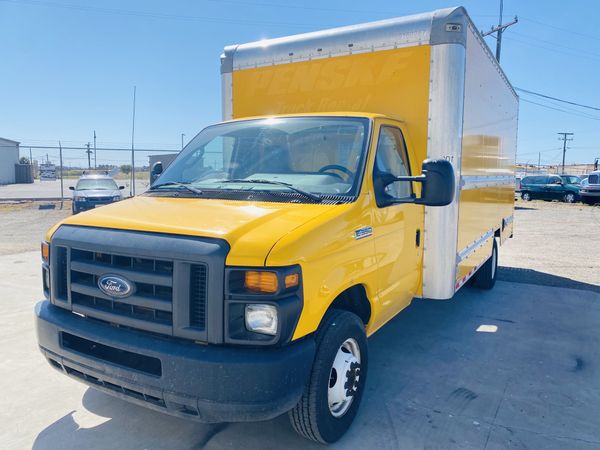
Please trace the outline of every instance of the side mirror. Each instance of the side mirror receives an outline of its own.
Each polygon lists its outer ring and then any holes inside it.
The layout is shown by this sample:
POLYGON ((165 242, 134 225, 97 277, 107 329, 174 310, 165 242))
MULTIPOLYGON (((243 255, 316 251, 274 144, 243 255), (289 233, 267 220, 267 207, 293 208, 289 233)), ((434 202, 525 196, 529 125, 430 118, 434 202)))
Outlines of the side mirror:
POLYGON ((75 187, 71 186, 70 185, 69 190, 75 190, 75 187))
POLYGON ((126 187, 124 186, 120 185, 122 186, 118 186, 119 191, 120 190, 122 190, 126 187))
POLYGON ((453 166, 450 162, 444 159, 428 160, 423 161, 422 168, 422 172, 425 177, 423 184, 421 198, 417 199, 415 203, 429 206, 445 206, 450 204, 454 200, 455 192, 455 179, 453 166))
POLYGON ((150 184, 152 185, 159 177, 162 174, 163 170, 163 165, 161 161, 156 161, 152 166, 150 174, 150 184))
POLYGON ((426 159, 422 165, 422 175, 418 176, 403 176, 397 177, 389 173, 385 173, 379 174, 374 182, 375 188, 381 198, 377 200, 378 206, 386 206, 394 204, 408 203, 412 203, 429 206, 445 206, 450 204, 454 200, 455 190, 455 180, 453 167, 451 163, 444 159, 438 159, 434 160, 426 159), (399 181, 403 181, 418 182, 422 183, 422 192, 420 198, 411 197, 407 198, 396 199, 385 194, 381 194, 389 184, 399 181))

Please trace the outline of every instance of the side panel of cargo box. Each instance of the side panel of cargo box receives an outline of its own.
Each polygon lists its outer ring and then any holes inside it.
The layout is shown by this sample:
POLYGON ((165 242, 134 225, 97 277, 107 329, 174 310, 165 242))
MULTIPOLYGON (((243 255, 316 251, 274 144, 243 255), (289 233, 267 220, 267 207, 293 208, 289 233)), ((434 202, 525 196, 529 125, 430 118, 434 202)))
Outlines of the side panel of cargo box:
POLYGON ((490 256, 494 236, 499 238, 499 245, 512 234, 514 202, 514 170, 516 151, 518 104, 517 96, 478 33, 470 25, 467 33, 461 175, 458 227, 456 289, 460 288, 490 256))

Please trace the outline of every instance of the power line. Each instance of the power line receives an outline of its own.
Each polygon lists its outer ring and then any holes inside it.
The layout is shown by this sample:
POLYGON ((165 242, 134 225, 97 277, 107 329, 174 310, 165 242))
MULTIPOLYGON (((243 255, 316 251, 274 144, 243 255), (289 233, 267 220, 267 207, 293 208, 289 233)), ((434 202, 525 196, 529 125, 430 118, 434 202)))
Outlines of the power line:
POLYGON ((575 31, 572 29, 558 27, 554 25, 542 22, 534 19, 528 18, 523 18, 522 16, 522 20, 540 25, 548 28, 552 28, 560 31, 583 37, 587 39, 600 40, 600 37, 596 36, 575 31))
POLYGON ((532 104, 549 109, 580 117, 587 118, 593 120, 600 120, 600 118, 591 116, 586 114, 578 113, 559 108, 554 107, 529 100, 521 98, 520 101, 532 104))
POLYGON ((584 108, 591 109, 596 111, 600 111, 600 107, 590 106, 567 100, 562 99, 544 94, 517 87, 515 87, 516 90, 548 99, 549 99, 573 105, 584 108))

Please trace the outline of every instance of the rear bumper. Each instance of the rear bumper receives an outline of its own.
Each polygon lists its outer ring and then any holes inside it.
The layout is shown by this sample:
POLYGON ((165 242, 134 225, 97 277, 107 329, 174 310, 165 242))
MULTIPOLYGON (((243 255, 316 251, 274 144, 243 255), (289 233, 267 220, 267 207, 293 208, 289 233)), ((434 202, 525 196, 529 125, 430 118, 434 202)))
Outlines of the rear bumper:
POLYGON ((36 305, 36 325, 40 349, 51 365, 66 374, 104 392, 150 408, 174 415, 204 422, 234 422, 268 420, 290 410, 299 400, 309 376, 315 351, 315 341, 309 338, 280 348, 246 348, 196 344, 192 342, 161 337, 115 327, 79 316, 43 301, 36 305))
POLYGON ((600 189, 598 190, 580 190, 579 195, 582 197, 600 197, 600 189))

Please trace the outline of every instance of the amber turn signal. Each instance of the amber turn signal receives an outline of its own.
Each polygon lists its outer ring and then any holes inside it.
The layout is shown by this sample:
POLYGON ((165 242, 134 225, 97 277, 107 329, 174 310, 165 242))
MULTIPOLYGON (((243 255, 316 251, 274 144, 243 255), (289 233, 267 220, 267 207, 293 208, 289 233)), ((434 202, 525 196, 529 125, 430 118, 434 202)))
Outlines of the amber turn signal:
POLYGON ((247 290, 255 292, 266 293, 276 293, 278 289, 278 281, 277 274, 273 272, 261 271, 247 271, 245 274, 245 280, 244 285, 247 290))
POLYGON ((50 262, 49 261, 49 245, 48 243, 43 241, 41 244, 41 252, 42 260, 46 263, 50 262))
POLYGON ((294 274, 290 274, 286 275, 284 280, 285 286, 286 289, 298 286, 299 282, 299 274, 297 273, 292 273, 294 274))

